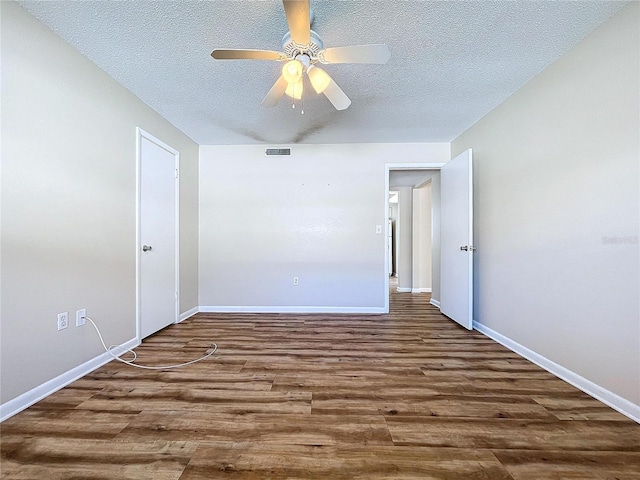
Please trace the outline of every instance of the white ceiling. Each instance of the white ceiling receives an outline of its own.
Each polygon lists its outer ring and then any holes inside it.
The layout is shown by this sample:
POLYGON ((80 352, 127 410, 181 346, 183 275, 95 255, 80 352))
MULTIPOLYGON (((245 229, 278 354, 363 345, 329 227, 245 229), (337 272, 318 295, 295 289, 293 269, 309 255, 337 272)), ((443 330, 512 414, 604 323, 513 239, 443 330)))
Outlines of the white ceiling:
POLYGON ((20 1, 21 5, 199 144, 253 144, 400 142, 448 142, 455 138, 625 5, 621 1, 412 1, 390 0, 344 1, 310 0, 315 14, 313 29, 321 35, 326 47, 385 42, 393 53, 388 65, 328 65, 324 67, 353 101, 346 111, 337 112, 326 98, 306 88, 303 116, 284 97, 276 107, 267 110, 259 104, 278 77, 281 63, 264 61, 215 61, 209 56, 213 48, 250 48, 280 50, 282 37, 288 30, 281 1, 258 1, 61 1, 20 1))
POLYGON ((434 176, 434 170, 391 170, 389 173, 389 187, 392 189, 402 187, 417 187, 425 183, 434 176))

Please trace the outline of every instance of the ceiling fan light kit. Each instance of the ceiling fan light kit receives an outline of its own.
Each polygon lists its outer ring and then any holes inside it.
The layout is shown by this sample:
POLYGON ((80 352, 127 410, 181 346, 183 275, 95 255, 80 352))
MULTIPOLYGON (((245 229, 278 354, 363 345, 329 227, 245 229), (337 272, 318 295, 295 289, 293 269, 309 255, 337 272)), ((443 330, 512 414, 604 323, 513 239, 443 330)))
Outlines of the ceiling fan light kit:
POLYGON ((285 94, 295 99, 302 99, 304 73, 306 73, 313 88, 319 94, 324 94, 337 110, 345 110, 352 102, 333 79, 318 64, 356 63, 365 64, 386 64, 390 58, 390 52, 386 44, 378 44, 325 48, 320 36, 311 29, 312 17, 309 0, 283 0, 289 31, 283 38, 282 52, 250 49, 215 49, 211 54, 214 59, 221 60, 241 59, 252 60, 265 60, 285 62, 280 76, 262 101, 263 107, 274 107, 285 94))
POLYGON ((299 100, 302 98, 303 88, 304 90, 302 77, 300 77, 298 81, 294 83, 288 83, 284 93, 295 100, 299 100))
POLYGON ((331 81, 331 79, 327 73, 322 69, 311 64, 307 69, 307 73, 310 81, 315 91, 319 94, 323 93, 329 85, 331 81))
POLYGON ((282 68, 282 75, 289 84, 294 84, 298 82, 302 77, 303 70, 303 66, 301 62, 297 59, 288 61, 282 68))

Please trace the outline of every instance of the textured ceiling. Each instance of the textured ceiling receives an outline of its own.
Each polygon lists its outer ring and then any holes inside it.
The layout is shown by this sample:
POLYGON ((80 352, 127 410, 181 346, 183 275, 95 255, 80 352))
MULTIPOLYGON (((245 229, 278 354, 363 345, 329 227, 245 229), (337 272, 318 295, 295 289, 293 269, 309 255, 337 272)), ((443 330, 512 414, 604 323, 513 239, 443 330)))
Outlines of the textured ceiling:
POLYGON ((21 5, 199 144, 415 142, 448 142, 464 131, 624 6, 624 2, 590 1, 348 1, 310 0, 316 18, 312 28, 320 34, 326 47, 386 42, 393 57, 386 65, 327 65, 325 69, 353 101, 348 110, 337 112, 323 95, 317 96, 308 85, 304 97, 304 116, 284 97, 276 107, 267 110, 259 104, 279 75, 281 63, 264 61, 215 61, 209 56, 213 48, 250 48, 279 50, 287 26, 281 1, 99 1, 81 2, 64 0, 55 2, 21 1, 21 5))
POLYGON ((432 170, 391 170, 389 173, 389 188, 408 187, 419 187, 433 177, 434 171, 432 170))

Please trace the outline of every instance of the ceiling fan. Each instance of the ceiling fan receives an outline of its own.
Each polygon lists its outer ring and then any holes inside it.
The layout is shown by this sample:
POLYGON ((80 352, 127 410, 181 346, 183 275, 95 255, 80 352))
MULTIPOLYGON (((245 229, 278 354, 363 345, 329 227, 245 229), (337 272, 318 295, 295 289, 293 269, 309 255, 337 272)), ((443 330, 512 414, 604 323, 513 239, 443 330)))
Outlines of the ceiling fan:
POLYGON ((386 64, 391 56, 386 44, 376 44, 325 48, 319 35, 311 29, 312 18, 309 0, 283 0, 289 31, 283 38, 282 51, 247 49, 214 49, 211 54, 214 59, 221 60, 237 59, 250 60, 269 60, 285 62, 281 75, 262 101, 263 107, 274 107, 285 93, 295 99, 301 99, 303 90, 303 73, 307 75, 313 88, 318 94, 323 93, 338 111, 349 107, 351 100, 336 83, 318 64, 360 63, 365 64, 386 64))

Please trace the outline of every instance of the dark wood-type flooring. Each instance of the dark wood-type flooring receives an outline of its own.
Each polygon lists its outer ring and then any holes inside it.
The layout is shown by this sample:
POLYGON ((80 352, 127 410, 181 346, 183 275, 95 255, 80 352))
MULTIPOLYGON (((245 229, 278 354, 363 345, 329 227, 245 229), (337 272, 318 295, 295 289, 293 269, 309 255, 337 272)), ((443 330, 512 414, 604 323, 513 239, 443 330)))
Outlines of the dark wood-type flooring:
POLYGON ((153 335, 137 349, 140 363, 156 365, 186 361, 203 354, 212 340, 220 347, 211 359, 173 371, 138 370, 113 361, 4 422, 1 426, 1 478, 6 479, 342 479, 610 479, 640 479, 640 426, 477 332, 466 332, 429 305, 429 294, 392 294, 390 315, 200 314, 153 335))

